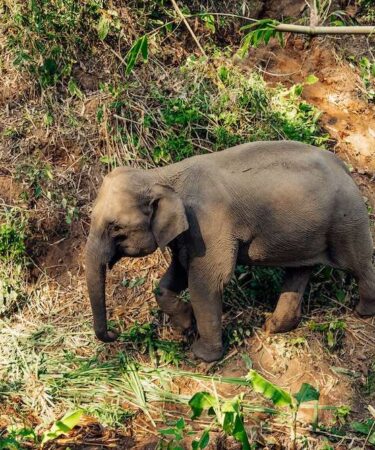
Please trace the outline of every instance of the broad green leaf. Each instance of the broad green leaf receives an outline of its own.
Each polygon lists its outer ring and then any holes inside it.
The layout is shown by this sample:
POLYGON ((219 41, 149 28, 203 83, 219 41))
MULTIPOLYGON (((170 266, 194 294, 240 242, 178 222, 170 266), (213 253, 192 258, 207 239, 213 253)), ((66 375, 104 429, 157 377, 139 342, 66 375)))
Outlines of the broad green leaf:
POLYGON ((43 434, 42 443, 43 444, 50 440, 54 439, 61 435, 61 434, 65 434, 71 431, 74 427, 78 425, 81 418, 83 414, 83 410, 75 410, 77 411, 70 412, 64 415, 64 417, 56 422, 49 431, 43 434))
POLYGON ((231 435, 239 442, 241 442, 243 450, 250 450, 250 446, 245 428, 244 429, 243 419, 240 406, 241 398, 237 397, 237 396, 229 400, 224 403, 221 410, 224 416, 223 424, 222 425, 223 429, 226 434, 231 435))
POLYGON ((293 406, 293 401, 291 395, 286 391, 273 384, 264 378, 254 370, 250 370, 246 378, 250 381, 255 392, 260 393, 273 402, 277 406, 293 406))
POLYGON ((351 425, 351 429, 355 432, 363 434, 368 436, 368 442, 372 444, 375 444, 375 422, 373 419, 369 419, 364 422, 352 422, 351 425))
POLYGON ((236 440, 242 444, 242 450, 251 450, 250 445, 246 431, 244 427, 243 420, 238 416, 237 415, 235 422, 233 432, 233 436, 236 440))
POLYGON ((206 429, 203 433, 199 440, 194 440, 192 443, 192 449, 194 450, 198 450, 205 449, 208 445, 210 440, 209 431, 211 430, 207 429, 206 429))
POLYGON ((193 414, 191 418, 195 419, 199 417, 205 409, 208 409, 208 413, 212 412, 213 408, 217 407, 217 399, 211 394, 207 392, 199 392, 195 394, 189 401, 189 406, 191 407, 193 414))
POLYGON ((125 73, 128 75, 132 70, 139 56, 142 55, 143 61, 147 63, 148 55, 148 43, 147 36, 145 35, 137 39, 129 51, 126 57, 126 64, 127 62, 125 73))
POLYGON ((311 85, 314 84, 319 81, 319 78, 314 75, 315 74, 311 74, 307 76, 305 80, 305 84, 311 85))
POLYGON ((351 425, 351 429, 356 432, 359 433, 367 435, 370 431, 371 428, 373 424, 371 420, 367 420, 366 422, 352 422, 351 425))
POLYGON ((303 383, 298 393, 294 394, 294 396, 296 399, 299 405, 302 403, 311 401, 315 400, 319 400, 320 394, 318 390, 316 389, 311 385, 307 383, 303 383))
POLYGON ((101 16, 97 26, 98 36, 100 40, 105 41, 103 40, 107 37, 110 27, 110 23, 108 19, 105 16, 101 16))

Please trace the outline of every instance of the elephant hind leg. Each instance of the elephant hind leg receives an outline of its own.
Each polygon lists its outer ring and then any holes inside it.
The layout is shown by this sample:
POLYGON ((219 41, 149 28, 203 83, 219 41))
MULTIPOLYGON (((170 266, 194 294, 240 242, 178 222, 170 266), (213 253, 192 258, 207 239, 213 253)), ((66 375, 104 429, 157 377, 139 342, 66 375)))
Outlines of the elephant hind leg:
POLYGON ((300 268, 288 268, 280 296, 275 310, 271 317, 268 318, 265 324, 264 328, 267 334, 286 332, 291 330, 297 327, 302 317, 301 308, 303 295, 312 271, 312 267, 302 267, 300 268))
POLYGON ((358 280, 359 288, 360 300, 356 307, 356 311, 362 316, 370 316, 375 315, 375 271, 370 261, 363 270, 357 272, 356 275, 358 280))

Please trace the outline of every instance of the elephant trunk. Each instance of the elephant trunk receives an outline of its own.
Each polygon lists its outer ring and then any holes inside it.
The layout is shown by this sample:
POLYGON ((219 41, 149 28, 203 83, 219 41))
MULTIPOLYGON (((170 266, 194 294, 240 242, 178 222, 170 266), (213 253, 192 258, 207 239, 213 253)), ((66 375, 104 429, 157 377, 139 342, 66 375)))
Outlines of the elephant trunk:
POLYGON ((107 323, 105 296, 105 290, 106 268, 107 260, 106 262, 102 255, 103 251, 100 249, 104 246, 95 244, 96 238, 89 238, 86 247, 86 253, 85 257, 86 267, 86 277, 89 295, 93 316, 94 331, 98 339, 104 342, 113 342, 117 337, 116 333, 108 330, 107 323))

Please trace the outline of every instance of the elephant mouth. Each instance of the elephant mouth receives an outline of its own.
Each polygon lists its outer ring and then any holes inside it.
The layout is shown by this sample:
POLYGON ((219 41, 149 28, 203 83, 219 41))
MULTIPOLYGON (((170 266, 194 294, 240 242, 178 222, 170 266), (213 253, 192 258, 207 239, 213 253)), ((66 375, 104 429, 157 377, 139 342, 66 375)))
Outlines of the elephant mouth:
POLYGON ((152 253, 157 249, 156 245, 147 248, 143 248, 129 247, 124 248, 124 254, 125 256, 134 257, 141 257, 146 256, 152 253))

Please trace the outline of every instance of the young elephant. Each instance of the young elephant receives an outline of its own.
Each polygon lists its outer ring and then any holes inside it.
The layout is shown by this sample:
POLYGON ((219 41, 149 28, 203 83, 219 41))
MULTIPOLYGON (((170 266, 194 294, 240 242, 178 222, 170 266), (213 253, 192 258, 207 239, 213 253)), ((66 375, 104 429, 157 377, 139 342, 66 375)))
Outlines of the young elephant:
POLYGON ((118 168, 105 177, 93 210, 91 227, 86 249, 86 268, 88 288, 94 319, 96 337, 105 342, 115 341, 117 334, 107 329, 105 298, 105 277, 107 263, 110 269, 122 256, 137 257, 152 253, 159 247, 170 247, 172 254, 171 265, 161 280, 156 299, 162 310, 169 315, 174 324, 185 329, 190 327, 194 314, 199 336, 193 345, 194 355, 206 361, 218 360, 223 354, 221 317, 223 289, 230 279, 237 263, 251 265, 282 266, 286 268, 286 278, 276 309, 264 326, 268 332, 284 332, 295 328, 301 319, 301 300, 313 266, 317 264, 325 264, 352 272, 359 282, 360 301, 355 310, 362 315, 375 315, 375 272, 371 262, 373 250, 367 211, 359 191, 342 162, 330 152, 296 142, 281 141, 244 144, 219 152, 193 157, 166 167, 149 170, 118 168), (188 286, 192 304, 180 302, 176 296, 188 286))

